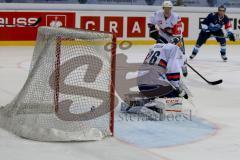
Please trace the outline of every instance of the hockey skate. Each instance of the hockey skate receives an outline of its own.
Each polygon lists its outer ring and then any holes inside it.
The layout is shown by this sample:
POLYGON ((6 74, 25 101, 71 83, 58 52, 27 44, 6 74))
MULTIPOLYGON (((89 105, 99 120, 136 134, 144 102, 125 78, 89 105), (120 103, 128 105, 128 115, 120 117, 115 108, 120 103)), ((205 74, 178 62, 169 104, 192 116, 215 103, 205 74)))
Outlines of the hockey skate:
POLYGON ((226 55, 221 55, 221 59, 222 58, 224 62, 227 62, 228 58, 227 59, 226 55))
POLYGON ((191 60, 195 58, 196 54, 191 54, 193 55, 189 55, 191 56, 189 57, 191 60))

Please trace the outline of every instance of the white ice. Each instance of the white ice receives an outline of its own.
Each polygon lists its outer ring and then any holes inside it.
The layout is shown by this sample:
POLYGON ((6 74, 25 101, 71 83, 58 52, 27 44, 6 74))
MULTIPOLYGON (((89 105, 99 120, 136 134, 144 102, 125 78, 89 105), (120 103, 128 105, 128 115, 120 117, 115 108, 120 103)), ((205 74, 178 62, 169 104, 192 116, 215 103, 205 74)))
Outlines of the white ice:
MULTIPOLYGON (((0 128, 0 160, 28 160, 33 159, 38 160, 47 159, 70 160, 77 160, 81 159, 86 160, 147 160, 157 159, 164 160, 228 160, 237 160, 240 156, 240 101, 239 97, 240 85, 240 56, 239 52, 240 46, 228 46, 227 50, 229 59, 227 63, 222 62, 220 55, 218 46, 204 46, 200 51, 199 55, 194 60, 188 62, 210 80, 215 80, 221 78, 224 80, 223 84, 216 86, 210 86, 200 79, 196 74, 189 70, 189 75, 186 82, 194 96, 193 101, 196 107, 197 116, 206 120, 218 127, 217 131, 209 135, 190 143, 177 144, 170 147, 143 148, 135 144, 126 143, 118 138, 109 138, 99 142, 69 143, 45 143, 32 141, 20 138, 0 128)), ((15 95, 19 92, 26 79, 33 49, 33 47, 0 47, 0 106, 3 106, 10 102, 15 95)), ((122 50, 118 49, 118 53, 125 53, 128 57, 128 62, 134 63, 138 63, 142 62, 148 50, 149 46, 141 46, 137 45, 127 50, 122 50)), ((172 143, 177 139, 181 139, 180 135, 177 131, 172 139, 172 143)), ((136 130, 140 130, 144 133, 148 127, 144 126, 142 131, 141 126, 135 125, 136 130)), ((161 135, 166 132, 166 138, 173 134, 163 130, 159 129, 161 135)), ((193 46, 186 46, 187 52, 189 55, 193 46)), ((155 139, 158 144, 164 139, 155 139)), ((174 132, 172 129, 167 131, 174 132)), ((144 146, 144 141, 141 142, 144 146)))

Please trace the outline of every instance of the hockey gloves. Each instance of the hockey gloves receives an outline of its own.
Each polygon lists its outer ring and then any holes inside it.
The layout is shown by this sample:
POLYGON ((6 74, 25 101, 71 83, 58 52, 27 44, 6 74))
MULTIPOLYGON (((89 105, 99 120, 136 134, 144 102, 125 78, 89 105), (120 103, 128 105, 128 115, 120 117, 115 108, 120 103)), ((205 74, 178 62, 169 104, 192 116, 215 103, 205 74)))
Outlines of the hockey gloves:
POLYGON ((181 41, 180 37, 173 37, 170 42, 171 43, 177 45, 179 43, 181 43, 181 41))
POLYGON ((236 40, 234 34, 230 31, 227 32, 227 37, 228 37, 230 41, 235 41, 236 40))
POLYGON ((157 43, 168 43, 167 40, 160 36, 158 31, 155 26, 156 25, 150 24, 148 24, 149 30, 149 34, 150 32, 149 36, 154 39, 155 39, 157 43))
POLYGON ((187 77, 188 75, 188 70, 186 65, 182 66, 182 73, 184 77, 187 77))

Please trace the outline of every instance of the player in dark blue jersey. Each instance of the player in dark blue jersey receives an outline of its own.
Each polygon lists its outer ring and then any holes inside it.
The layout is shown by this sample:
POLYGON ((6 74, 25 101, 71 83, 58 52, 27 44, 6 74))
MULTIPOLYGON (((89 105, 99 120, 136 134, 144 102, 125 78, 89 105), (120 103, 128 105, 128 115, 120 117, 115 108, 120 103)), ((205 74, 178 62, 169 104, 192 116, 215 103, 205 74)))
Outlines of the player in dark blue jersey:
POLYGON ((190 57, 190 59, 192 59, 196 56, 198 52, 200 47, 212 36, 216 37, 216 40, 220 43, 221 47, 221 51, 220 51, 223 61, 227 61, 226 52, 226 39, 223 31, 223 27, 224 25, 226 32, 227 30, 227 37, 228 37, 230 41, 235 41, 235 38, 233 33, 231 30, 232 26, 229 18, 225 14, 226 10, 225 6, 221 6, 218 8, 218 12, 214 13, 210 13, 201 24, 201 31, 198 38, 197 42, 190 57))

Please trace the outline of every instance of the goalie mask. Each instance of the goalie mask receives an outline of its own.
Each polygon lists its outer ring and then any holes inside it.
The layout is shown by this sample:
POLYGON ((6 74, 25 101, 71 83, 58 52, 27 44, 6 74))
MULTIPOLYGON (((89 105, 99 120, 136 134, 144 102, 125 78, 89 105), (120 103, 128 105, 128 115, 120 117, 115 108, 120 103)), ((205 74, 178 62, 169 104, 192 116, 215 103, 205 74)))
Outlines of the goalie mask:
POLYGON ((180 37, 175 37, 171 39, 170 43, 171 43, 178 46, 179 48, 183 47, 183 44, 180 37))

